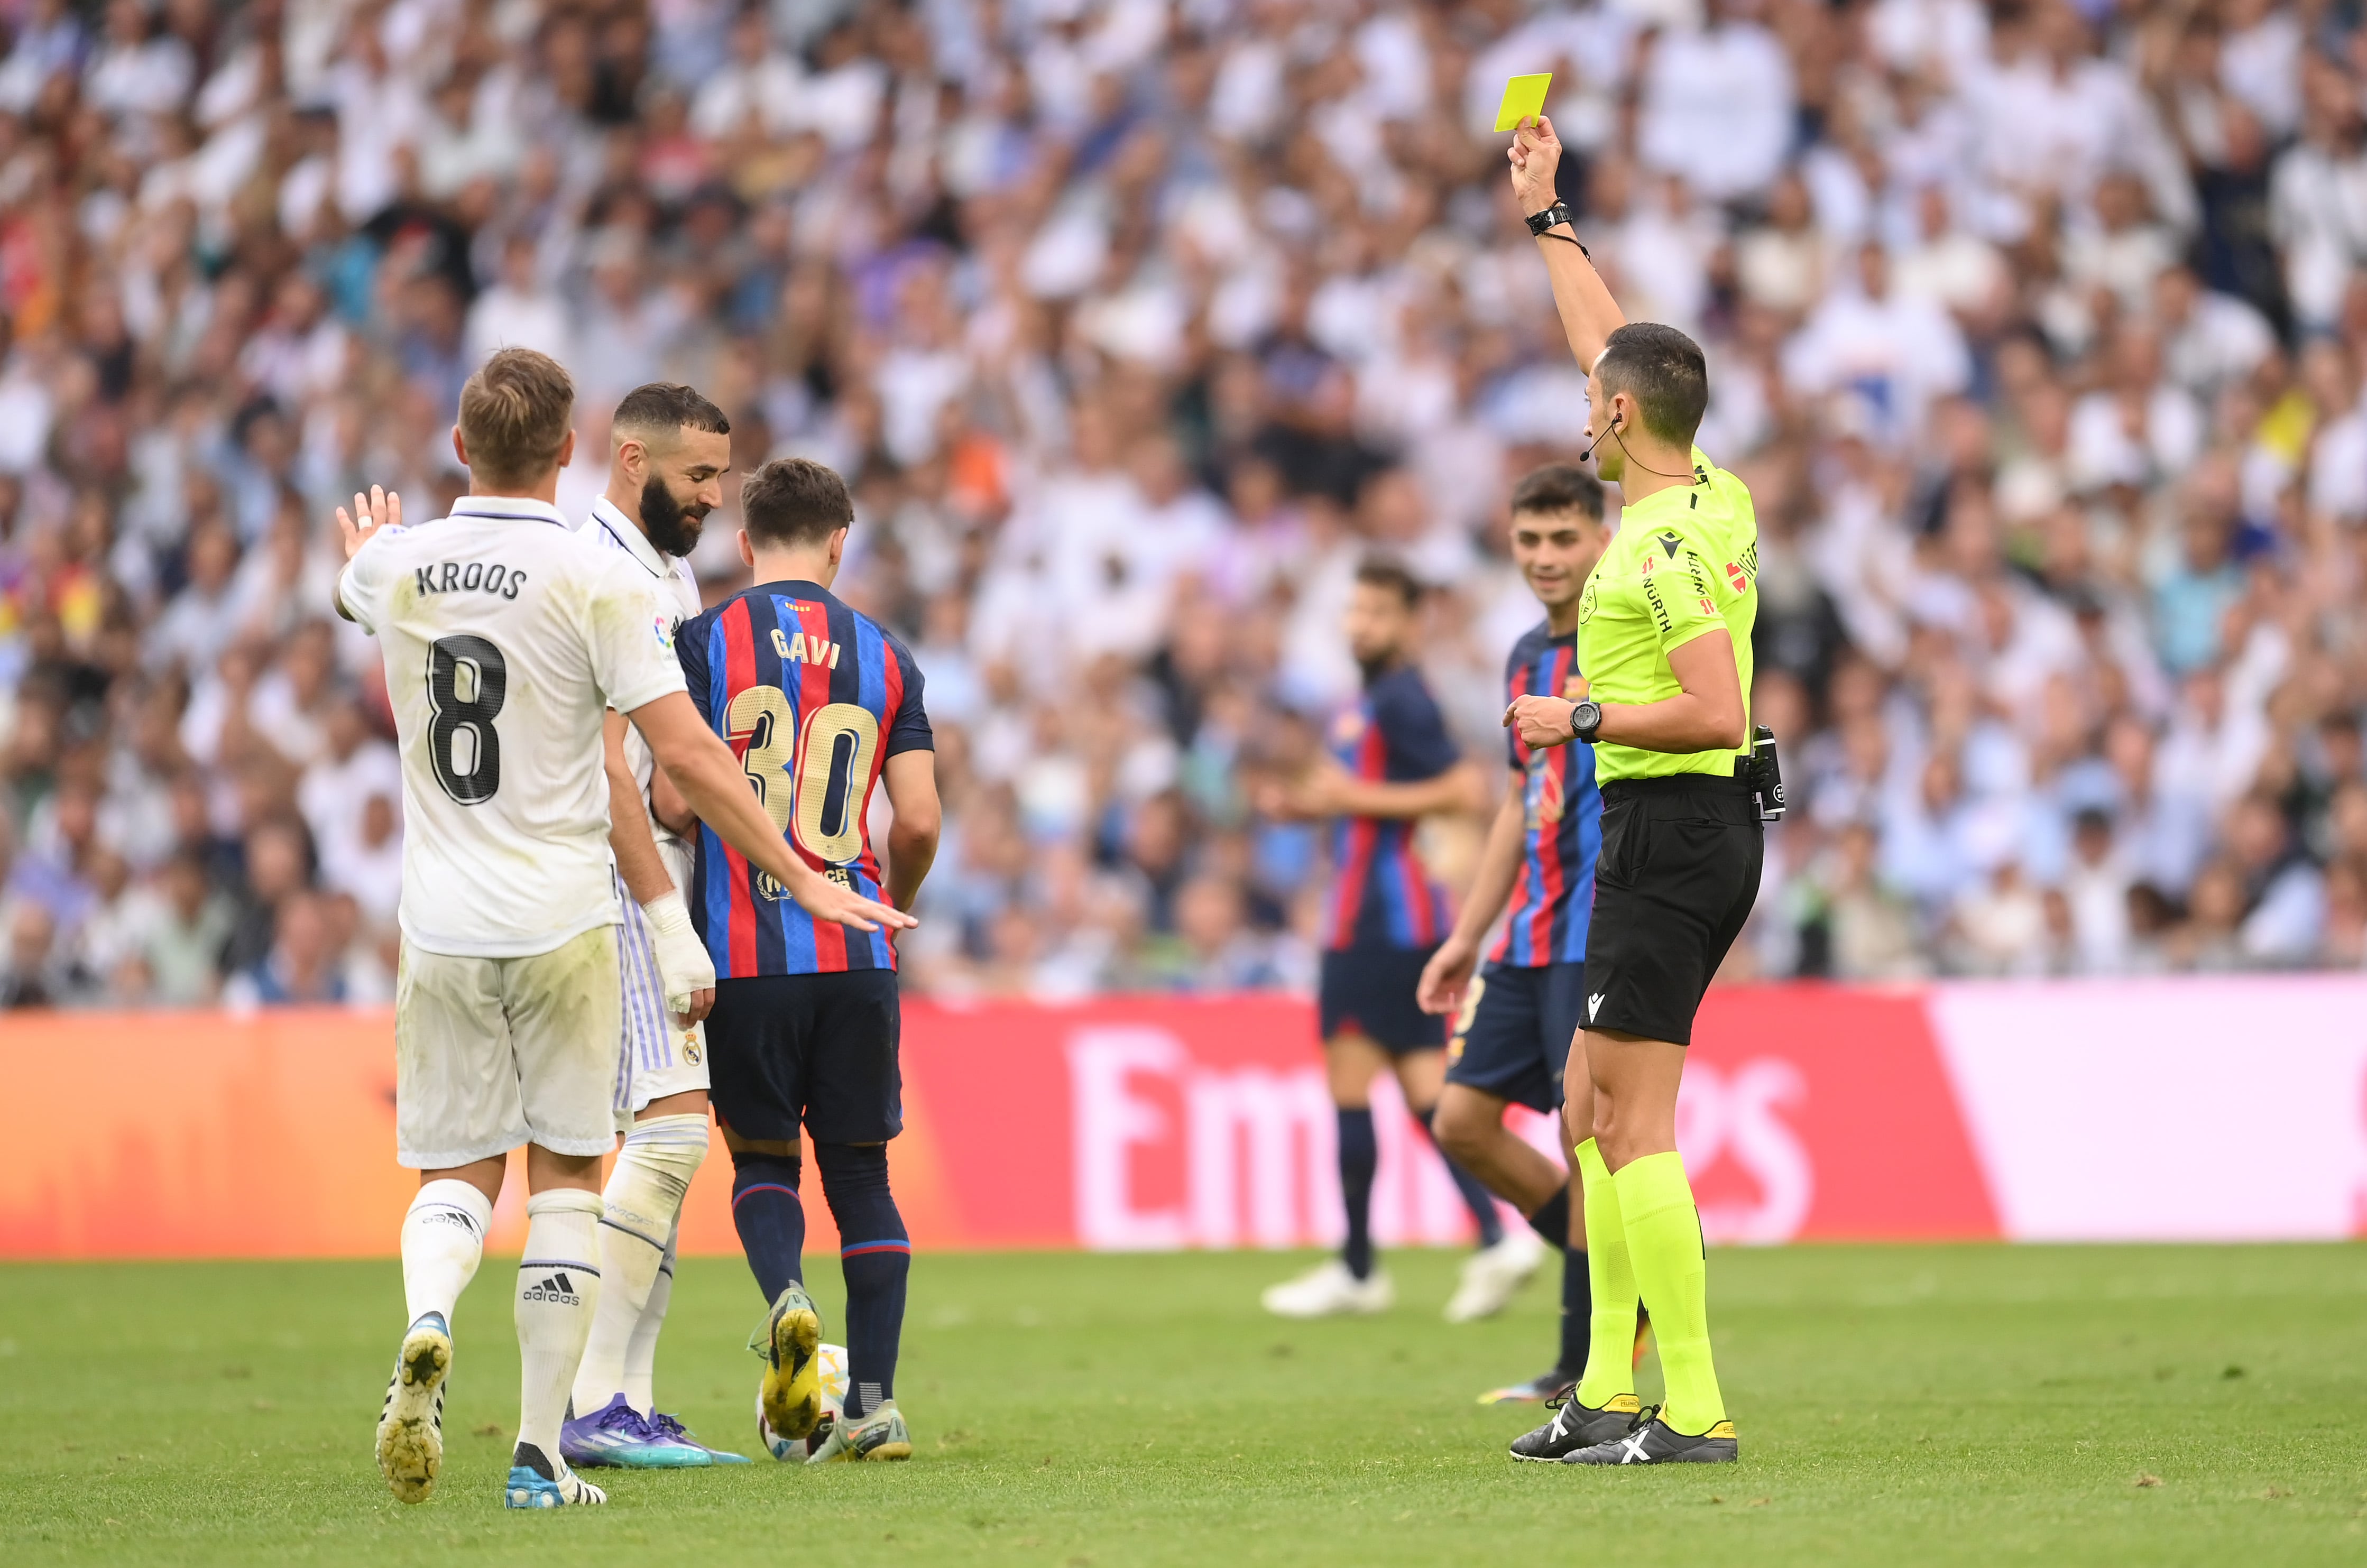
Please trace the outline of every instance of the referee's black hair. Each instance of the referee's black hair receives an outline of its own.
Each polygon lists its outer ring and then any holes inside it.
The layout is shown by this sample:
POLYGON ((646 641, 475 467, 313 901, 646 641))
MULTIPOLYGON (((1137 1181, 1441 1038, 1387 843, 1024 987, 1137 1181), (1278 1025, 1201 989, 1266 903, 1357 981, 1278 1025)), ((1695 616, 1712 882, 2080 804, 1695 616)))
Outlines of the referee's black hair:
POLYGON ((1529 471, 1514 485, 1508 508, 1514 516, 1523 513, 1556 514, 1575 512, 1599 523, 1604 514, 1604 492, 1597 478, 1573 464, 1549 463, 1529 471))
POLYGON ((1655 322, 1630 322, 1614 331, 1595 368, 1606 397, 1624 390, 1637 401, 1643 424, 1654 435, 1668 441, 1691 444, 1708 403, 1704 353, 1692 338, 1673 327, 1655 322))
POLYGON ((742 484, 741 497, 742 524, 752 543, 787 546, 821 543, 853 522, 853 508, 843 479, 830 468, 805 458, 785 457, 766 462, 750 474, 742 484))
POLYGON ((1357 584, 1375 586, 1394 592, 1408 609, 1419 606, 1425 592, 1423 584, 1400 562, 1383 556, 1368 556, 1360 562, 1353 580, 1357 584))
POLYGON ((617 404, 611 422, 614 430, 672 434, 685 428, 707 434, 730 434, 731 427, 727 416, 719 407, 696 389, 683 383, 651 382, 634 389, 617 404))

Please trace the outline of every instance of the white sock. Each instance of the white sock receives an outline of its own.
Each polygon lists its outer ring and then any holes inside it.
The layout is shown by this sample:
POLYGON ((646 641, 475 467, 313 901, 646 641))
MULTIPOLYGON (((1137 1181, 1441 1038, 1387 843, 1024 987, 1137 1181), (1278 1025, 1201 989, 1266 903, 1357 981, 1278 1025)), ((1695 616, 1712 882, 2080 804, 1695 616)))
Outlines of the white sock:
POLYGON ((657 1345, 673 1291, 679 1227, 677 1221, 645 1304, 629 1338, 624 1359, 624 1393, 632 1407, 645 1415, 654 1414, 653 1372, 657 1345))
POLYGON ((445 1179, 423 1184, 407 1211, 401 1233, 401 1249, 406 1300, 406 1325, 431 1312, 442 1314, 448 1327, 459 1298, 479 1268, 484 1238, 492 1219, 493 1204, 477 1187, 461 1179, 445 1179))
POLYGON ((597 1232, 604 1206, 600 1195, 576 1189, 556 1189, 533 1195, 527 1201, 528 1228, 514 1312, 521 1352, 521 1409, 517 1444, 535 1448, 556 1472, 564 1472, 558 1439, 568 1395, 601 1294, 597 1263, 597 1232))
POLYGON ((710 1128, 704 1113, 651 1117, 631 1128, 606 1185, 598 1241, 603 1295, 573 1384, 573 1404, 578 1416, 593 1414, 623 1391, 636 1410, 649 1415, 650 1381, 645 1369, 654 1362, 651 1346, 636 1399, 626 1371, 632 1342, 655 1302, 657 1321, 647 1328, 652 1340, 663 1317, 664 1303, 653 1288, 663 1273, 670 1280, 670 1245, 686 1190, 707 1152, 710 1128))

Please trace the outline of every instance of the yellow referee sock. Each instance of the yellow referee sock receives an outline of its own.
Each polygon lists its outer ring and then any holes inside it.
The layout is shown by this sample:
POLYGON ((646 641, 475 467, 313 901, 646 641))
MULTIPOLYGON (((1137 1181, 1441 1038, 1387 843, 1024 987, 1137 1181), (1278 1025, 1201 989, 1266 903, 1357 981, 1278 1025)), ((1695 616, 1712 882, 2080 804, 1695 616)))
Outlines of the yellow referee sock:
POLYGON ((1614 1399, 1634 1394, 1633 1348, 1636 1336, 1638 1294, 1617 1187, 1591 1137, 1574 1149, 1582 1188, 1583 1218, 1592 1304, 1588 1360, 1575 1394, 1578 1404, 1602 1410, 1614 1399))
MULTIPOLYGON (((1652 1320, 1666 1383, 1666 1402, 1660 1416, 1670 1428, 1685 1436, 1703 1436, 1727 1418, 1714 1370, 1706 1324, 1705 1264, 1698 1213, 1680 1155, 1673 1151, 1637 1159, 1614 1176, 1635 1277, 1652 1320)), ((1593 1356, 1602 1354, 1599 1336, 1593 1356)))

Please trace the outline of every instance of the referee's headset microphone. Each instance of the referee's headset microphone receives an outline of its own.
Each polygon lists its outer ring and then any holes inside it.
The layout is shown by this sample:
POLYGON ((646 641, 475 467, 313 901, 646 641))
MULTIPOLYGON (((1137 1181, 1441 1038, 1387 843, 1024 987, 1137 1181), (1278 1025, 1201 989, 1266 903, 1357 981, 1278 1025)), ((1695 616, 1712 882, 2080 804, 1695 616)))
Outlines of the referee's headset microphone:
POLYGON ((1673 473, 1653 468, 1640 463, 1625 446, 1624 439, 1617 433, 1625 416, 1614 412, 1603 431, 1593 437, 1577 460, 1582 463, 1591 459, 1603 439, 1613 439, 1621 448, 1628 462, 1646 472, 1659 477, 1676 479, 1692 479, 1693 475, 1682 472, 1673 473))
POLYGON ((1590 460, 1603 439, 1611 437, 1621 421, 1621 416, 1614 413, 1603 431, 1594 435, 1578 459, 1581 463, 1590 460))

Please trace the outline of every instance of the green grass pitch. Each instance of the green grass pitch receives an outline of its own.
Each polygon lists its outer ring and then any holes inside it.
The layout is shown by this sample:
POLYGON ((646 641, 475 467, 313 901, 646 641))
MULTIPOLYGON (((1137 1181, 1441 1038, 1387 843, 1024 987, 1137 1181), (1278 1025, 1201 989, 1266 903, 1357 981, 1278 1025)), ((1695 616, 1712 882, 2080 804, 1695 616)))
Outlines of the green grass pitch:
MULTIPOLYGON (((1744 1444, 1740 1466, 1599 1472, 1512 1464, 1501 1450, 1535 1407, 1478 1408, 1475 1393, 1542 1366, 1551 1336, 1550 1270, 1499 1321, 1451 1329, 1436 1319, 1456 1258, 1441 1252, 1395 1254, 1400 1308, 1375 1320, 1285 1325, 1257 1311, 1255 1290, 1303 1261, 1277 1256, 924 1256, 916 1262, 899 1393, 917 1439, 912 1463, 801 1472, 777 1466, 617 1476, 608 1508, 526 1516, 498 1506, 517 1392, 505 1260, 490 1258, 460 1307, 445 1475, 428 1505, 398 1506, 375 1474, 370 1438, 402 1314, 393 1263, 184 1264, 0 1267, 0 1562, 350 1563, 665 1562, 1030 1564, 1711 1562, 1731 1564, 2367 1562, 2367 1247, 1802 1247, 1714 1253, 1710 1272, 1719 1366, 1744 1444)), ((662 1399, 708 1440, 750 1450, 756 1363, 741 1347, 761 1304, 736 1260, 685 1260, 658 1371, 662 1399)), ((827 1323, 840 1298, 826 1258, 815 1269, 827 1323)))

